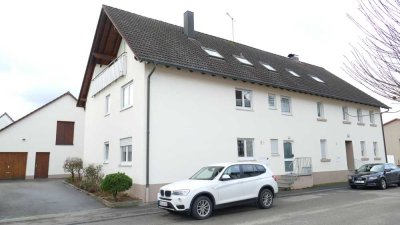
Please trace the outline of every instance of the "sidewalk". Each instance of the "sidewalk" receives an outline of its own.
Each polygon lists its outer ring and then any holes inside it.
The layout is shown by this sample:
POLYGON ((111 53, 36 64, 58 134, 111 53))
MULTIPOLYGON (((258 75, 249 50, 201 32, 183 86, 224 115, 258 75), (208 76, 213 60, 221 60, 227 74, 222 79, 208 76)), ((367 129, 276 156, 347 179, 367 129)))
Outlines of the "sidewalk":
POLYGON ((309 194, 327 191, 334 190, 350 188, 347 182, 341 182, 339 183, 333 183, 329 184, 319 185, 309 188, 293 190, 279 190, 277 197, 287 197, 301 195, 309 194))

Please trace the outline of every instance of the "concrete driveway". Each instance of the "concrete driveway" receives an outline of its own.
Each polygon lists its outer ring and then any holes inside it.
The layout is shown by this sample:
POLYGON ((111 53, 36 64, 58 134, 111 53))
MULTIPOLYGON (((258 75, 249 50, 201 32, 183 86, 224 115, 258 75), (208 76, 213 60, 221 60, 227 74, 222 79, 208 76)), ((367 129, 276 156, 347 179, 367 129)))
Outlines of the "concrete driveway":
POLYGON ((62 183, 62 180, 58 179, 47 179, 43 180, 13 181, 0 181, 0 219, 33 216, 46 214, 63 213, 92 209, 105 208, 102 204, 95 199, 62 183))

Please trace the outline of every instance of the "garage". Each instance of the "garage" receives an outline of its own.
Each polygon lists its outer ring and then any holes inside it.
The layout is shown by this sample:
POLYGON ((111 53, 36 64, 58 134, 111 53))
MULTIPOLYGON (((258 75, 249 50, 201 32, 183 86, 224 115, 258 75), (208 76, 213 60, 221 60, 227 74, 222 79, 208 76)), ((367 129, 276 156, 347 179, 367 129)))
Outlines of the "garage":
POLYGON ((27 153, 25 152, 0 152, 0 180, 17 179, 25 179, 26 169, 27 157, 27 153))

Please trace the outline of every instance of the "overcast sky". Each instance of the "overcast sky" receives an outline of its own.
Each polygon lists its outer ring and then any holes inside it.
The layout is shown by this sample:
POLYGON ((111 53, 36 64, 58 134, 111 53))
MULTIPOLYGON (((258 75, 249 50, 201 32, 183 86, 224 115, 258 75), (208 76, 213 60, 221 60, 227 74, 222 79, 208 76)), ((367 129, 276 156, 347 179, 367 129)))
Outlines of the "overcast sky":
MULTIPOLYGON (((156 0, 151 1, 93 0, 88 1, 66 0, 54 1, 34 0, 4 0, 1 5, 0 22, 1 31, 0 40, 0 114, 7 112, 13 119, 17 119, 64 93, 70 91, 74 96, 78 96, 102 4, 111 6, 152 18, 181 26, 183 25, 183 14, 187 9, 194 12, 195 30, 227 39, 232 39, 231 21, 226 12, 234 17, 235 41, 276 54, 286 56, 290 53, 298 54, 301 61, 321 66, 354 85, 359 86, 342 69, 345 55, 350 55, 350 43, 355 44, 362 35, 347 17, 346 13, 363 20, 358 11, 357 0, 343 0, 327 1, 318 0, 240 1, 204 0, 200 1, 156 0)), ((400 106, 378 97, 377 98, 397 110, 400 106)), ((396 116, 393 114, 383 116, 386 121, 396 116)))

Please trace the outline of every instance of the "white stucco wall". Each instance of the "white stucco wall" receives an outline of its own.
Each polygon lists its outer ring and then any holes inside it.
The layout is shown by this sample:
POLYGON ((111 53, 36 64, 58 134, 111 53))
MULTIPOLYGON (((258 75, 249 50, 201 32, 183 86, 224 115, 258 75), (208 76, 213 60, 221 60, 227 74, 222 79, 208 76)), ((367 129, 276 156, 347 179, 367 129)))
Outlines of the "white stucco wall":
POLYGON ((34 177, 36 152, 50 152, 49 167, 49 176, 66 174, 62 167, 64 162, 67 157, 82 157, 83 153, 83 138, 84 112, 82 108, 76 107, 76 100, 68 94, 21 120, 16 122, 11 126, 0 132, 0 152, 27 152, 26 177, 34 177), (74 129, 74 134, 73 145, 56 145, 56 137, 57 121, 71 121, 75 122, 74 129))
POLYGON ((376 127, 370 126, 368 116, 364 118, 365 126, 358 126, 356 117, 350 118, 351 124, 342 124, 342 106, 348 106, 350 115, 356 115, 356 108, 363 108, 363 114, 368 115, 369 110, 380 112, 378 108, 303 94, 227 79, 185 71, 162 67, 158 67, 151 79, 151 148, 150 184, 165 183, 186 178, 193 174, 196 170, 205 165, 213 163, 239 160, 237 150, 237 138, 254 138, 254 160, 269 158, 268 164, 276 174, 284 174, 283 140, 292 140, 295 157, 312 157, 313 171, 317 172, 343 170, 347 170, 345 140, 353 141, 354 156, 356 160, 361 160, 360 141, 366 141, 368 162, 374 162, 372 142, 377 140, 382 161, 384 160, 383 141, 379 113, 376 117, 376 127), (235 88, 247 89, 252 91, 252 111, 237 110, 235 104, 235 88), (283 115, 280 109, 280 95, 291 96, 293 113, 291 116, 283 115), (321 162, 320 139, 327 139, 328 157, 332 162, 321 162), (326 122, 317 121, 316 108, 316 101, 323 101, 324 107, 326 122), (268 93, 277 94, 277 110, 269 110, 267 102, 268 93), (279 139, 279 156, 271 156, 270 139, 279 139))
MULTIPOLYGON (((89 164, 93 163, 103 165, 103 170, 105 174, 119 172, 123 172, 132 177, 135 184, 145 184, 145 134, 146 116, 145 87, 146 81, 144 77, 145 71, 144 63, 140 63, 135 60, 132 52, 126 45, 124 39, 121 43, 118 56, 126 52, 128 60, 127 67, 127 75, 120 78, 94 96, 89 96, 86 103, 85 120, 85 140, 84 163, 89 164), (120 139, 132 136, 132 163, 128 165, 121 165, 121 160, 120 139), (133 106, 121 111, 121 106, 122 86, 133 80, 133 106), (104 163, 104 143, 109 141, 109 158, 108 163, 104 163), (105 115, 106 95, 110 95, 111 103, 111 111, 109 115, 105 115)), ((94 74, 96 75, 106 67, 97 65, 94 74)))

